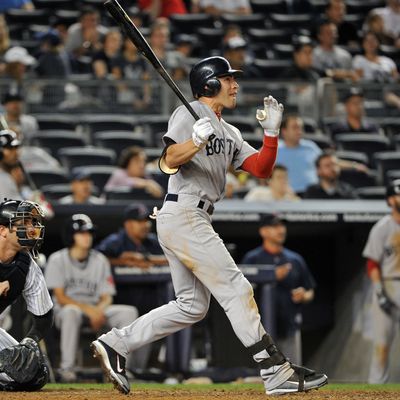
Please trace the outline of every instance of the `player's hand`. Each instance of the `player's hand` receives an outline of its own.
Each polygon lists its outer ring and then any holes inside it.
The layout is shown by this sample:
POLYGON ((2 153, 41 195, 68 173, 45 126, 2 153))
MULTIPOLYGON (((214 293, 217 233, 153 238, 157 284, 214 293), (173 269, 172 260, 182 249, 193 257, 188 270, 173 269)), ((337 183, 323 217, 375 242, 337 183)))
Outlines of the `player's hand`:
POLYGON ((380 282, 376 282, 374 285, 374 289, 377 297, 378 303, 378 304, 383 311, 389 316, 393 316, 397 307, 396 306, 389 298, 387 295, 385 290, 380 282))
POLYGON ((208 141, 211 135, 215 134, 214 129, 211 124, 210 119, 211 118, 206 117, 198 119, 193 126, 193 128, 192 139, 196 147, 201 147, 205 145, 208 141))
POLYGON ((282 104, 277 102, 276 98, 269 96, 264 98, 264 109, 258 109, 256 115, 257 119, 264 130, 264 135, 275 137, 279 135, 283 112, 284 108, 282 104))

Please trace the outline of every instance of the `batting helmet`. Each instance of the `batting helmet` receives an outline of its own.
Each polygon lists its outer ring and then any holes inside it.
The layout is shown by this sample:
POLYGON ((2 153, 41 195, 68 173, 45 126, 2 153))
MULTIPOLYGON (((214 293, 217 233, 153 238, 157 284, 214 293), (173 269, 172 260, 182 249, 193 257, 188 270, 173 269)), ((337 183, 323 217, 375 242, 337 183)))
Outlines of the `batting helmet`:
POLYGON ((6 200, 0 204, 0 224, 8 227, 11 231, 15 228, 19 244, 30 251, 34 257, 37 257, 39 249, 43 241, 44 235, 44 228, 42 221, 44 213, 40 205, 31 201, 23 200, 6 200))
POLYGON ((389 183, 389 184, 386 189, 386 198, 387 198, 394 195, 400 195, 400 179, 396 179, 389 183))
POLYGON ((231 75, 236 76, 242 73, 244 71, 232 69, 229 63, 225 58, 218 56, 214 56, 202 60, 192 67, 189 78, 192 91, 194 97, 198 98, 202 96, 209 97, 213 97, 217 95, 221 87, 221 82, 216 78, 231 75))
POLYGON ((21 144, 20 140, 17 137, 16 133, 11 130, 7 129, 5 130, 1 130, 0 133, 0 161, 3 157, 3 148, 10 148, 19 147, 21 144))
POLYGON ((74 214, 66 221, 64 229, 63 236, 64 243, 66 247, 71 247, 74 243, 73 237, 75 233, 80 232, 90 232, 93 234, 95 231, 95 227, 91 219, 85 214, 74 214))

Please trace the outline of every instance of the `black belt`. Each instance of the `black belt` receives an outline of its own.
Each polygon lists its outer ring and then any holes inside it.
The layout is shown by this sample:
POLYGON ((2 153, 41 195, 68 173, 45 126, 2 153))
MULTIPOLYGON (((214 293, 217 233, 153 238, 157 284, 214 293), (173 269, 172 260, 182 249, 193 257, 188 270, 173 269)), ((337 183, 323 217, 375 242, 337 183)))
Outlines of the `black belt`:
MULTIPOLYGON (((210 215, 212 215, 214 211, 214 208, 211 204, 206 210, 205 207, 206 203, 202 200, 199 200, 197 207, 204 210, 210 215)), ((174 194, 168 193, 165 198, 165 201, 169 201, 178 202, 178 198, 179 196, 178 194, 174 194)))

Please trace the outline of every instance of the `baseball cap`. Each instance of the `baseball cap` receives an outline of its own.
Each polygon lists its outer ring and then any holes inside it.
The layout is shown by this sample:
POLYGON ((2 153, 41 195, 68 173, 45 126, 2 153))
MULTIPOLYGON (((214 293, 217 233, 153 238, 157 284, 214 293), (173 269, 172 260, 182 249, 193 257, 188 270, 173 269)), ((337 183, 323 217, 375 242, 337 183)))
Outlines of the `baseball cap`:
POLYGON ((229 39, 228 39, 224 46, 224 50, 235 50, 242 49, 246 48, 247 44, 245 40, 241 37, 240 36, 236 36, 229 39))
POLYGON ((71 173, 70 181, 76 181, 89 180, 91 179, 90 174, 90 173, 84 170, 79 170, 81 171, 76 171, 71 173))
POLYGON ((35 63, 35 58, 31 56, 25 48, 18 46, 16 46, 11 48, 5 53, 4 58, 4 62, 9 63, 18 62, 27 66, 32 65, 35 63))
POLYGON ((17 135, 14 131, 7 129, 5 130, 1 130, 0 133, 0 148, 11 148, 18 147, 21 145, 21 141, 18 139, 17 135))
POLYGON ((364 97, 364 94, 362 89, 358 87, 351 87, 348 91, 344 96, 343 101, 345 102, 350 98, 354 96, 363 97, 364 97))
POLYGON ((260 218, 260 222, 259 226, 261 227, 266 226, 274 226, 279 225, 286 224, 287 220, 284 218, 276 214, 263 214, 260 218))
POLYGON ((124 211, 124 221, 129 220, 144 220, 148 218, 149 216, 149 211, 145 205, 143 204, 130 204, 124 211))
POLYGON ((7 104, 8 102, 17 101, 23 101, 24 99, 22 95, 18 93, 7 93, 3 96, 2 100, 2 104, 7 104))
POLYGON ((298 36, 294 36, 292 39, 293 48, 295 52, 296 52, 300 50, 305 46, 309 46, 314 47, 314 43, 312 39, 308 36, 304 35, 300 35, 298 36))

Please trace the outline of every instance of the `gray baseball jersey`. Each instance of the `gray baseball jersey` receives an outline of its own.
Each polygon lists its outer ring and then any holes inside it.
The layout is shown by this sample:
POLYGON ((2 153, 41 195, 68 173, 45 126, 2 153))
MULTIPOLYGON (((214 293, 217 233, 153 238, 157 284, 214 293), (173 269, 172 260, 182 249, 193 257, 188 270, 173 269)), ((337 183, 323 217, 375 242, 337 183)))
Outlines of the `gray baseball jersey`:
POLYGON ((49 258, 45 272, 46 281, 49 289, 60 288, 64 288, 66 296, 73 298, 76 301, 94 305, 98 303, 101 295, 106 294, 115 295, 115 286, 108 260, 99 252, 95 250, 91 250, 90 255, 84 262, 79 262, 71 258, 68 249, 64 248, 52 254, 49 258))
POLYGON ((382 278, 400 278, 400 225, 395 221, 391 215, 387 215, 381 219, 372 227, 365 247, 363 253, 364 257, 372 259, 380 264, 382 274, 382 278))
MULTIPOLYGON (((223 197, 228 168, 232 164, 235 169, 239 168, 246 158, 258 151, 244 141, 239 130, 222 119, 218 118, 212 109, 199 101, 193 101, 191 105, 200 118, 209 117, 215 132, 215 137, 208 142, 206 146, 193 157, 191 161, 181 166, 180 170, 174 175, 170 176, 168 188, 168 192, 194 195, 203 199, 207 199, 213 203, 223 197)), ((164 142, 168 144, 168 138, 177 143, 182 143, 191 139, 195 120, 184 106, 179 106, 169 119, 168 131, 164 137, 164 142)))

